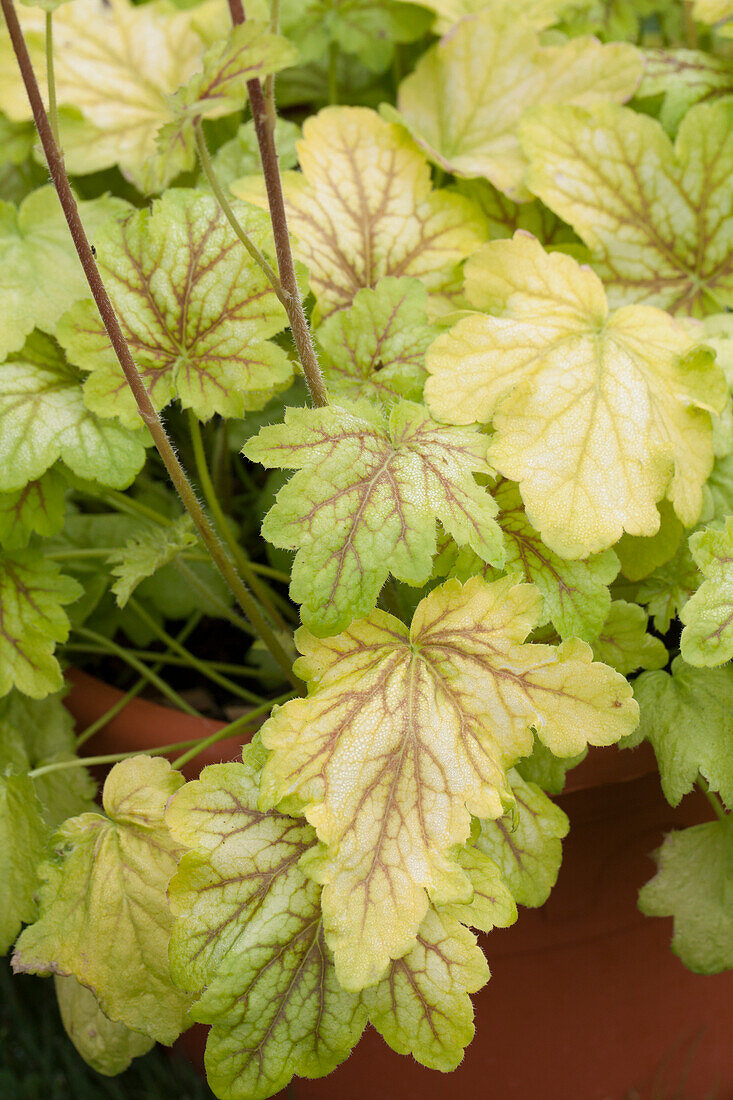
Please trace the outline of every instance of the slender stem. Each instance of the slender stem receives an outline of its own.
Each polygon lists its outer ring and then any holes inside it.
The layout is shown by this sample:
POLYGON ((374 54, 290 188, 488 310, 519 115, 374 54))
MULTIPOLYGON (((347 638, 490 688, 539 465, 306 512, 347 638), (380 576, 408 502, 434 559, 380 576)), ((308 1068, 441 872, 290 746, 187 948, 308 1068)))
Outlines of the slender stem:
POLYGON ((167 646, 169 650, 181 657, 187 665, 195 669, 203 676, 232 694, 249 702, 260 702, 261 698, 237 684, 211 667, 209 663, 198 658, 184 647, 161 626, 155 620, 135 598, 131 597, 127 603, 154 635, 167 646))
POLYGON ((237 218, 221 186, 212 164, 202 127, 201 119, 197 118, 194 123, 194 130, 197 150, 200 163, 210 187, 231 227, 252 258, 259 266, 271 284, 280 301, 285 305, 282 286, 276 273, 260 250, 252 240, 237 218))
MULTIPOLYGON (((133 687, 105 712, 76 737, 76 743, 77 749, 104 727, 134 699, 141 692, 148 681, 146 677, 141 676, 133 687)), ((189 618, 177 636, 177 641, 183 643, 200 622, 201 616, 200 612, 194 612, 189 618)), ((156 673, 160 672, 163 666, 162 656, 152 670, 156 673)), ((106 652, 102 647, 94 647, 97 651, 106 652)), ((75 648, 68 645, 64 648, 75 648)))
MULTIPOLYGON (((162 666, 169 665, 177 667, 191 667, 190 659, 160 651, 132 648, 125 651, 141 660, 153 663, 157 662, 162 666)), ((254 666, 236 664, 228 662, 201 660, 208 668, 220 672, 247 677, 260 677, 263 670, 254 666)), ((94 655, 107 655, 107 651, 104 647, 95 645, 91 643, 71 642, 64 645, 64 651, 94 655)), ((262 696, 253 697, 253 701, 261 702, 262 696)))
POLYGON ((684 0, 682 7, 684 36, 685 36, 685 45, 690 49, 697 49, 699 45, 697 27, 693 13, 693 5, 692 0, 684 0))
POLYGON ((273 604, 268 592, 266 584, 258 578, 252 569, 251 564, 234 537, 229 523, 221 507, 209 470, 199 421, 193 412, 189 409, 189 427, 197 473, 205 499, 212 514, 220 535, 228 547, 240 572, 257 596, 279 629, 288 632, 288 627, 273 604))
POLYGON ((98 494, 110 504, 115 510, 141 516, 163 526, 170 527, 175 521, 169 517, 129 496, 115 490, 104 490, 100 492, 97 488, 98 494))
POLYGON ((301 691, 302 685, 293 672, 284 648, 263 617, 255 600, 242 581, 201 506, 154 407, 136 366, 100 274, 80 217, 77 204, 69 183, 63 160, 52 132, 22 31, 19 24, 13 0, 0 0, 11 40, 28 96, 49 169, 86 278, 118 361, 136 401, 141 418, 148 428, 168 473, 205 546, 234 595, 242 610, 289 679, 301 691))
POLYGON ((339 55, 338 44, 335 42, 330 42, 328 50, 328 99, 329 105, 337 105, 339 94, 338 87, 338 65, 339 55))
POLYGON ((49 103, 48 110, 49 120, 54 139, 59 144, 58 118, 53 51, 53 11, 47 11, 45 18, 45 36, 46 70, 49 103))
POLYGON ((199 712, 186 701, 151 669, 146 666, 121 645, 86 627, 76 627, 75 633, 101 646, 106 647, 108 653, 117 657, 124 661, 137 671, 139 675, 143 676, 177 708, 192 716, 200 717, 199 712))
POLYGON ((225 619, 251 637, 256 637, 256 633, 250 623, 227 605, 216 593, 212 591, 184 561, 180 555, 173 564, 184 577, 191 588, 195 589, 203 599, 215 607, 219 616, 225 619))
POLYGON ((720 799, 716 793, 711 790, 706 780, 702 776, 698 776, 698 783, 699 786, 706 796, 716 816, 719 820, 724 822, 728 820, 728 815, 725 810, 720 799))
POLYGON ((221 739, 232 735, 239 728, 255 720, 274 706, 293 698, 294 694, 290 692, 268 702, 235 720, 221 730, 215 732, 184 753, 173 762, 172 767, 179 770, 193 758, 221 739))
MULTIPOLYGON (((284 302, 300 361, 314 404, 321 407, 328 403, 326 387, 316 355, 298 287, 291 247, 273 128, 269 125, 267 108, 260 79, 251 79, 247 84, 249 99, 260 152, 275 243, 280 283, 286 297, 284 302)), ((228 0, 232 21, 236 26, 245 22, 242 0, 228 0)), ((4 4, 13 0, 2 0, 4 4)))

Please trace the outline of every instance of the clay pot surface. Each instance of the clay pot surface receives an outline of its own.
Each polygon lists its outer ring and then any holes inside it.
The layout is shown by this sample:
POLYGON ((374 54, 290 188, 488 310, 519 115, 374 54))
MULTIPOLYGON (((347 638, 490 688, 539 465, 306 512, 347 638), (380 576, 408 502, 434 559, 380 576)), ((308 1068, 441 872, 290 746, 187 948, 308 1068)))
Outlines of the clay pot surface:
MULTIPOLYGON (((329 1077, 313 1081, 297 1079, 282 1096, 304 1100, 526 1100, 733 1100, 733 972, 710 976, 692 975, 670 951, 672 920, 643 917, 636 905, 638 890, 655 872, 650 856, 668 831, 711 819, 711 809, 702 795, 690 795, 674 810, 662 796, 653 752, 646 744, 635 750, 592 749, 583 763, 569 774, 566 791, 556 799, 571 819, 559 880, 543 909, 522 909, 514 927, 479 937, 493 974, 488 986, 474 997, 476 1034, 459 1069, 444 1076, 392 1051, 370 1027, 349 1059, 329 1077)), ((179 742, 211 732, 222 724, 192 717, 137 699, 84 747, 93 754, 179 742)), ((82 728, 108 709, 121 693, 80 672, 73 672, 67 705, 82 728)), ((185 770, 191 778, 204 764, 237 758, 242 748, 240 738, 217 743, 185 770)), ((178 1043, 195 1064, 202 1065, 204 1029, 192 1028, 178 1043)))

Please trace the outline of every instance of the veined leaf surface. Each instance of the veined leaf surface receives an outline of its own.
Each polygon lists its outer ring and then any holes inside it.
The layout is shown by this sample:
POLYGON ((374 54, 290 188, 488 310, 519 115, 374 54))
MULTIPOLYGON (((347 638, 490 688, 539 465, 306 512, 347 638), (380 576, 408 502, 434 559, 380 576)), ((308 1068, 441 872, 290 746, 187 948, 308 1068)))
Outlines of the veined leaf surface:
POLYGON ((690 538, 690 549, 694 560, 704 577, 702 584, 681 610, 680 617, 684 625, 681 641, 682 656, 692 665, 720 665, 733 658, 733 516, 728 518, 724 530, 712 528, 697 532, 690 538))
POLYGON ((262 774, 263 805, 276 806, 283 798, 302 807, 327 849, 308 869, 325 884, 322 903, 327 939, 334 952, 338 979, 346 988, 359 989, 379 979, 388 963, 409 950, 428 908, 428 892, 436 904, 471 900, 470 880, 449 852, 468 838, 471 816, 498 817, 512 798, 505 769, 532 749, 532 727, 557 756, 577 755, 587 743, 610 744, 632 729, 637 720, 627 681, 605 666, 592 664, 590 648, 578 640, 555 647, 524 644, 524 639, 541 615, 541 598, 535 587, 503 579, 490 585, 476 576, 464 586, 454 579, 434 590, 418 607, 409 630, 393 617, 377 610, 337 637, 319 640, 301 629, 296 640, 305 658, 296 666, 313 687, 308 699, 294 700, 277 710, 261 730, 263 743, 274 751, 262 774))
POLYGON ((473 315, 463 319, 429 348, 426 401, 436 417, 459 424, 494 422, 490 459, 505 476, 518 482, 528 517, 549 547, 565 558, 583 557, 612 546, 624 532, 651 536, 660 524, 656 502, 667 495, 684 525, 694 525, 702 509, 702 487, 714 464, 710 412, 723 409, 728 393, 725 378, 706 348, 697 349, 683 327, 662 311, 638 304, 610 312, 600 279, 567 255, 545 252, 535 238, 519 232, 512 240, 497 241, 483 247, 467 264, 466 293, 473 305, 500 315, 473 315))

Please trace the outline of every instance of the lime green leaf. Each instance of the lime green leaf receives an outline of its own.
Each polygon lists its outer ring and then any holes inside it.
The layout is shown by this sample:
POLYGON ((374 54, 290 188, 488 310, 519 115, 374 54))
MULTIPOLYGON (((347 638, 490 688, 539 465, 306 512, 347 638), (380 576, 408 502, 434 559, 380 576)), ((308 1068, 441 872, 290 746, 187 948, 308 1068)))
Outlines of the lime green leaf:
POLYGON ((516 766, 517 771, 523 779, 529 783, 537 785, 550 794, 561 794, 565 785, 567 772, 581 763, 587 754, 586 750, 574 757, 561 759, 555 756, 536 736, 531 754, 518 762, 516 766))
MULTIPOLYGON (((7 751, 13 746, 13 763, 18 770, 26 771, 76 757, 74 722, 58 694, 41 700, 30 699, 18 692, 12 692, 0 701, 0 769, 8 762, 7 751)), ((96 791, 96 784, 85 767, 80 766, 33 777, 33 786, 40 804, 42 818, 51 828, 55 828, 69 817, 95 808, 93 801, 96 791)))
POLYGON ((191 518, 186 514, 178 521, 167 529, 152 528, 142 531, 127 542, 124 548, 111 554, 107 560, 113 565, 112 572, 117 579, 112 586, 119 606, 124 607, 138 584, 144 579, 153 575, 157 570, 176 559, 181 552, 198 544, 191 518))
POLYGON ((62 687, 61 670, 53 654, 56 643, 66 641, 69 631, 69 620, 62 607, 82 595, 82 588, 72 578, 61 575, 59 567, 53 562, 44 562, 41 556, 29 550, 22 550, 0 555, 0 697, 6 695, 13 686, 33 698, 40 698, 62 687))
POLYGON ((624 534, 614 548, 621 565, 621 572, 629 581, 638 581, 650 575, 658 568, 671 560, 680 546, 685 530, 669 501, 663 500, 658 504, 660 515, 660 525, 656 534, 648 537, 640 537, 624 534))
POLYGON ((66 361, 54 340, 37 331, 27 340, 23 350, 11 356, 0 371, 0 489, 10 491, 21 488, 42 476, 60 457, 77 476, 117 488, 127 487, 143 465, 146 456, 143 432, 133 432, 110 420, 104 420, 84 405, 81 373, 66 361))
POLYGON ((246 81, 267 76, 293 64, 299 55, 294 46, 285 39, 269 32, 269 24, 252 20, 232 29, 224 43, 217 42, 204 54, 202 71, 197 73, 168 100, 175 120, 165 124, 156 136, 157 150, 153 162, 148 162, 147 171, 151 171, 151 163, 159 163, 161 180, 172 179, 179 171, 193 169, 196 160, 194 122, 198 119, 214 119, 241 111, 247 100, 246 81))
POLYGON ((104 814, 87 813, 63 823, 53 839, 53 855, 39 870, 43 881, 39 894, 39 919, 21 933, 12 962, 16 971, 74 976, 92 991, 107 1018, 164 1043, 172 1043, 185 1025, 188 999, 172 985, 168 964, 168 942, 172 922, 165 893, 181 852, 162 823, 166 802, 184 781, 164 759, 137 756, 114 766, 106 781, 103 794, 104 814))
POLYGON ((459 179, 456 184, 459 193, 464 195, 479 207, 487 220, 490 240, 511 238, 519 228, 532 234, 544 245, 561 245, 578 241, 576 234, 550 210, 537 200, 516 203, 483 179, 459 179))
POLYGON ((427 322, 428 292, 417 279, 387 277, 380 280, 375 289, 366 288, 357 292, 350 307, 330 316, 316 331, 317 341, 324 353, 321 364, 331 392, 350 399, 366 396, 392 401, 397 396, 420 401, 425 377, 424 360, 426 351, 440 330, 427 322))
POLYGON ((469 879, 473 892, 470 902, 456 902, 440 905, 439 913, 486 933, 497 927, 508 927, 517 920, 516 904, 503 880, 499 866, 471 842, 457 849, 455 854, 458 863, 469 879))
POLYGON ((188 848, 170 888, 171 906, 176 917, 171 943, 171 967, 177 982, 191 991, 206 989, 191 1011, 195 1019, 212 1024, 206 1055, 208 1081, 216 1092, 236 1100, 259 1100, 285 1087, 294 1073, 312 1078, 325 1075, 342 1062, 360 1036, 366 1017, 358 997, 339 988, 323 937, 318 886, 306 878, 297 861, 315 842, 314 832, 305 822, 277 813, 262 813, 257 807, 260 748, 245 748, 243 762, 206 767, 199 781, 187 784, 171 802, 166 817, 173 836, 188 848))
POLYGON ((508 775, 516 805, 509 816, 490 821, 482 821, 477 843, 480 850, 486 854, 499 866, 505 883, 517 903, 528 907, 539 907, 545 903, 557 879, 562 857, 561 839, 568 833, 569 821, 564 812, 550 800, 538 785, 527 781, 514 769, 508 775))
MULTIPOLYGON (((419 277, 433 296, 453 287, 455 267, 485 239, 485 224, 479 211, 464 197, 432 189, 428 164, 401 127, 384 121, 374 111, 352 107, 329 107, 306 121, 298 150, 302 173, 283 173, 288 222, 296 238, 296 253, 307 266, 322 318, 351 304, 358 289, 375 286, 385 275, 419 277)), ((264 191, 245 180, 232 187, 235 194, 265 206, 264 191)))
POLYGON ((694 0, 693 7, 693 14, 695 19, 710 25, 718 25, 733 20, 733 0, 694 0))
POLYGON ((436 517, 457 543, 470 545, 484 560, 500 563, 502 555, 501 534, 495 522, 496 504, 486 491, 477 485, 472 474, 490 472, 485 460, 487 439, 475 432, 441 427, 418 405, 402 401, 387 414, 365 401, 319 409, 287 409, 285 424, 264 427, 243 449, 247 457, 269 466, 300 469, 280 492, 263 525, 263 534, 274 546, 298 550, 292 569, 291 596, 302 604, 303 621, 317 634, 335 633, 372 608, 390 572, 400 580, 418 587, 429 580, 436 543, 436 517))
POLYGON ((690 539, 690 549, 694 560, 704 577, 702 584, 681 610, 680 617, 684 625, 681 641, 683 659, 694 665, 720 665, 733 658, 733 516, 726 521, 725 530, 707 529, 695 533, 690 539))
POLYGON ((41 815, 41 807, 36 796, 32 782, 26 774, 0 774, 0 953, 4 954, 13 943, 23 923, 31 921, 36 917, 35 893, 38 882, 36 868, 44 853, 49 830, 41 815))
POLYGON ((59 1010, 65 1030, 81 1057, 97 1072, 107 1076, 114 1076, 124 1071, 135 1057, 145 1054, 154 1044, 154 1040, 145 1035, 130 1030, 121 1024, 110 1021, 101 1010, 94 994, 73 977, 55 975, 55 987, 59 1010))
MULTIPOLYGON (((67 168, 71 175, 93 172, 118 164, 123 174, 142 190, 159 189, 182 167, 172 159, 167 178, 158 174, 156 165, 151 161, 158 129, 176 117, 169 96, 200 67, 204 43, 192 27, 194 13, 176 11, 173 6, 155 2, 138 7, 126 0, 101 3, 96 0, 73 0, 57 12, 54 18, 54 57, 58 106, 74 110, 60 112, 60 134, 67 168)), ((6 35, 0 42, 0 69, 7 73, 0 81, 0 109, 17 122, 32 116, 6 35)), ((45 97, 44 16, 40 11, 26 10, 19 15, 45 97)))
POLYGON ((666 131, 673 136, 685 114, 693 105, 702 100, 707 102, 718 97, 733 94, 733 68, 729 59, 697 50, 681 49, 673 50, 652 49, 644 51, 645 62, 643 79, 638 92, 639 97, 664 96, 659 118, 666 131))
POLYGON ((653 618, 655 628, 662 634, 666 633, 673 619, 682 609, 690 597, 697 589, 700 582, 700 575, 689 550, 688 543, 684 540, 674 557, 657 569, 633 588, 632 595, 635 602, 646 605, 653 618))
POLYGON ((630 45, 616 43, 604 46, 593 38, 580 38, 558 45, 542 46, 536 30, 521 19, 511 7, 492 6, 464 20, 421 58, 414 72, 400 85, 398 96, 399 117, 427 156, 444 170, 458 176, 485 177, 513 199, 525 200, 531 197, 522 182, 526 166, 517 135, 517 126, 526 111, 538 104, 565 103, 584 105, 611 100, 624 101, 634 93, 642 74, 642 56, 630 45))
MULTIPOLYGON (((258 144, 253 121, 242 124, 234 138, 222 145, 212 157, 212 162, 217 178, 224 189, 228 189, 230 184, 242 177, 252 175, 261 170, 261 163, 258 144)), ((274 136, 281 170, 293 168, 297 163, 296 143, 301 136, 301 128, 291 121, 278 117, 276 123, 274 136)), ((199 187, 208 188, 206 177, 202 176, 199 181, 199 187)))
POLYGON ((720 669, 694 669, 678 657, 673 664, 671 675, 661 672, 643 673, 634 683, 634 692, 641 709, 639 734, 650 741, 656 753, 665 797, 674 807, 693 787, 700 773, 712 789, 718 792, 729 807, 733 808, 733 759, 729 750, 733 733, 733 669, 730 665, 720 669))
MULTIPOLYGON (((559 16, 568 6, 567 0, 492 0, 492 8, 515 14, 515 18, 526 26, 531 26, 542 29, 555 22, 559 16)), ((465 16, 474 14, 487 7, 486 0, 409 0, 410 3, 419 3, 436 13, 435 31, 441 35, 465 16)))
MULTIPOLYGON (((0 359, 20 349, 29 333, 36 327, 52 332, 62 313, 76 301, 90 293, 54 188, 49 185, 34 192, 24 199, 17 211, 11 203, 0 203, 0 359)), ((78 204, 79 210, 88 235, 93 239, 104 223, 124 210, 125 205, 119 200, 108 197, 78 204)))
POLYGON ((474 1035, 473 1008, 469 994, 481 988, 489 979, 489 968, 474 935, 454 919, 431 908, 420 926, 415 945, 406 955, 392 963, 379 985, 364 991, 363 996, 372 1024, 392 1048, 401 1054, 411 1054, 423 1065, 446 1072, 455 1069, 463 1058, 464 1049, 474 1035))
POLYGON ((648 616, 645 610, 636 604, 616 599, 611 606, 598 638, 593 644, 593 651, 596 659, 612 667, 626 676, 639 669, 663 669, 668 661, 667 650, 661 640, 647 633, 648 616))
POLYGON ((591 662, 590 648, 576 639, 557 648, 522 643, 541 615, 541 598, 535 587, 503 579, 490 585, 475 577, 464 586, 454 579, 433 590, 418 606, 410 630, 393 617, 377 610, 335 638, 318 640, 301 628, 296 641, 305 658, 295 666, 311 686, 311 694, 280 707, 262 728, 262 741, 273 753, 262 774, 262 805, 275 805, 284 797, 302 807, 326 848, 317 867, 308 867, 325 885, 322 902, 327 939, 334 952, 338 979, 345 988, 358 989, 379 980, 386 965, 409 950, 428 908, 428 892, 436 903, 471 901, 470 879, 450 851, 469 837, 470 814, 497 818, 512 797, 504 769, 532 749, 532 727, 557 756, 577 755, 587 743, 612 744, 637 724, 630 686, 617 673, 591 662))
POLYGON ((591 250, 594 266, 605 284, 612 306, 638 302, 694 316, 720 311, 733 303, 733 247, 730 178, 733 168, 733 101, 695 105, 686 115, 673 146, 658 121, 610 103, 588 110, 578 107, 552 107, 540 110, 522 124, 522 144, 531 163, 527 186, 577 231, 591 250))
POLYGON ((396 0, 298 0, 290 5, 293 17, 288 19, 287 6, 283 14, 283 30, 298 45, 304 61, 317 60, 331 48, 356 56, 364 65, 375 72, 383 72, 393 59, 395 43, 413 42, 429 30, 431 15, 422 5, 418 7, 396 0))
POLYGON ((656 855, 658 871, 655 877, 641 889, 639 896, 639 908, 648 916, 674 916, 674 931, 671 947, 689 969, 701 974, 717 973, 733 966, 733 827, 730 819, 712 822, 669 833, 656 855))
POLYGON ((0 492, 0 545, 8 550, 23 549, 33 533, 50 538, 57 534, 63 526, 65 509, 65 495, 68 483, 55 469, 49 469, 40 479, 31 481, 24 487, 11 492, 0 492))
MULTIPOLYGON (((153 204, 152 212, 139 211, 97 238, 98 264, 140 372, 155 407, 160 410, 175 397, 204 420, 215 414, 242 416, 246 409, 262 407, 274 393, 288 386, 293 372, 285 352, 267 339, 285 328, 287 318, 269 282, 235 236, 213 196, 194 190, 172 189, 153 204)), ((59 337, 73 361, 92 372, 85 385, 85 398, 90 408, 101 415, 117 415, 127 426, 139 422, 139 414, 95 307, 87 300, 70 311, 59 325, 59 337)), ((267 218, 252 209, 240 211, 245 228, 260 246, 265 246, 269 236, 267 218)))
POLYGON ((660 527, 656 502, 667 495, 683 524, 694 524, 702 509, 702 487, 713 465, 710 411, 720 410, 728 399, 725 379, 706 348, 696 349, 682 326, 660 310, 634 305, 610 313, 600 279, 567 255, 546 252, 531 235, 518 233, 512 240, 488 243, 468 261, 465 292, 473 305, 500 313, 500 317, 475 314, 463 319, 433 344, 426 359, 430 376, 424 389, 429 406, 436 417, 460 424, 493 421, 495 429, 489 456, 501 473, 519 483, 529 519, 552 550, 568 558, 584 557, 613 545, 623 533, 651 535, 660 527))

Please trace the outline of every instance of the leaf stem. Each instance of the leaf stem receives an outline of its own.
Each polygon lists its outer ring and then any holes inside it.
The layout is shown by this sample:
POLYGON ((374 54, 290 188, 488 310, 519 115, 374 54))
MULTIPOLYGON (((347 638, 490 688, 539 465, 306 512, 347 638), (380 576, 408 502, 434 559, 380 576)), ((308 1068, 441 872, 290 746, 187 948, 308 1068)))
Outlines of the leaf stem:
MULTIPOLYGON (((133 687, 105 712, 76 737, 76 745, 77 749, 107 724, 131 702, 141 692, 148 681, 146 677, 141 676, 133 687)), ((183 643, 200 622, 201 613, 197 611, 192 614, 177 635, 177 641, 183 643)), ((152 670, 156 673, 161 671, 163 664, 162 657, 152 670)), ((100 652, 107 652, 101 647, 93 647, 100 652)), ((64 648, 75 648, 68 645, 64 648)))
MULTIPOLYGON (((275 102, 275 74, 271 73, 266 76, 264 88, 265 103, 267 111, 268 121, 273 133, 275 128, 277 116, 275 102)), ((269 27, 270 33, 277 34, 279 30, 281 0, 271 0, 270 7, 270 16, 269 27)))
POLYGON ((104 490, 99 495, 109 503, 115 510, 131 514, 139 515, 163 526, 170 527, 175 521, 162 513, 140 502, 133 498, 115 490, 104 490))
POLYGON ((221 186, 212 164, 202 127, 201 119, 197 118, 194 123, 194 130, 199 162, 214 195, 234 232, 249 254, 262 270, 282 304, 286 307, 286 301, 281 283, 276 273, 263 254, 250 237, 237 218, 221 186))
POLYGON ((141 418, 148 428, 162 460, 184 506, 191 516, 200 537, 243 611, 289 680, 301 691, 303 686, 292 670, 290 661, 281 643, 265 620, 255 600, 246 587, 214 530, 194 491, 169 439, 135 364, 114 309, 103 282, 82 223, 61 155, 52 131, 14 5, 14 0, 0 0, 13 47, 26 90, 49 170, 81 264, 107 333, 121 368, 136 401, 141 418))
MULTIPOLYGON (((297 283, 288 229, 282 185, 273 129, 270 125, 267 108, 261 82, 256 78, 246 82, 264 176, 275 243, 280 283, 286 297, 284 302, 294 340, 306 381, 314 404, 320 407, 327 405, 328 399, 325 383, 319 366, 297 283)), ((228 0, 232 21, 235 26, 246 22, 242 0, 228 0)), ((13 0, 1 0, 5 5, 13 0)))
POLYGON ((46 72, 49 104, 48 109, 49 120, 54 139, 59 144, 58 118, 53 49, 53 11, 47 11, 45 17, 45 38, 46 72))
POLYGON ((715 792, 711 790, 709 785, 705 779, 700 775, 698 778, 698 784, 708 800, 716 816, 719 820, 724 822, 728 820, 728 816, 719 797, 715 792))
MULTIPOLYGON (((179 667, 188 667, 192 664, 188 658, 161 651, 132 648, 128 648, 127 652, 144 661, 179 667)), ((215 661, 200 659, 209 668, 220 672, 247 677, 260 677, 263 669, 253 666, 236 664, 228 662, 215 661)), ((90 643, 73 642, 64 644, 64 651, 69 651, 94 655, 103 655, 107 653, 107 649, 90 643)), ((260 702, 262 697, 258 696, 252 698, 260 702)))
POLYGON ((266 584, 256 576, 246 555, 233 536, 230 524, 221 507, 210 473, 204 447, 200 423, 193 411, 189 409, 189 426, 197 474, 204 496, 218 529, 218 533, 228 547, 240 572, 259 599, 277 627, 287 633, 288 627, 271 600, 266 584))
POLYGON ((209 663, 198 658, 182 645, 161 626, 155 620, 135 598, 131 597, 127 603, 141 620, 155 636, 167 646, 169 650, 181 657, 187 665, 195 669, 204 677, 234 695, 247 701, 256 703, 260 702, 261 698, 237 684, 213 668, 209 663))
POLYGON ((238 729, 256 719, 276 705, 280 704, 294 697, 294 692, 289 692, 269 701, 241 716, 222 729, 215 732, 208 737, 204 739, 177 758, 172 764, 173 769, 179 770, 195 757, 220 740, 233 734, 238 729))

